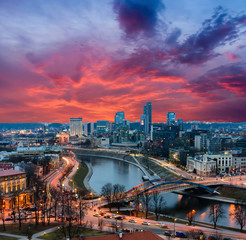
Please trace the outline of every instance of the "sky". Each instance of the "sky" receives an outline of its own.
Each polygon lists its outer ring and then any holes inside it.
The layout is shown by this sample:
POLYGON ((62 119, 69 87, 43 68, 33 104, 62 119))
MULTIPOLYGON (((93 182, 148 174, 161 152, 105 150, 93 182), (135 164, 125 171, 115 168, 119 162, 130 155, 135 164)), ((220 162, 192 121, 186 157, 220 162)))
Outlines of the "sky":
POLYGON ((0 0, 0 122, 69 122, 69 117, 83 117, 83 122, 101 120, 114 120, 114 116, 117 111, 124 111, 127 119, 134 121, 139 120, 147 101, 151 101, 153 110, 153 122, 165 122, 167 111, 176 111, 176 117, 184 120, 246 122, 246 0, 240 0, 83 0, 10 0, 0 0))

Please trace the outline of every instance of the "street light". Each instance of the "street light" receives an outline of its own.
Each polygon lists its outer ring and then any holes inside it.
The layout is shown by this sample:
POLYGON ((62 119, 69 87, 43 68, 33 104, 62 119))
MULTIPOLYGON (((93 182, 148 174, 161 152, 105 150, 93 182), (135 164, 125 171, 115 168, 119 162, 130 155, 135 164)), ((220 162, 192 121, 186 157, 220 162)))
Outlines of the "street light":
POLYGON ((176 234, 175 233, 175 223, 177 220, 178 219, 174 218, 174 239, 176 234))
POLYGON ((130 202, 130 218, 131 216, 131 206, 132 202, 130 202))
POLYGON ((99 199, 100 203, 100 208, 99 206, 101 212, 101 196, 99 199))

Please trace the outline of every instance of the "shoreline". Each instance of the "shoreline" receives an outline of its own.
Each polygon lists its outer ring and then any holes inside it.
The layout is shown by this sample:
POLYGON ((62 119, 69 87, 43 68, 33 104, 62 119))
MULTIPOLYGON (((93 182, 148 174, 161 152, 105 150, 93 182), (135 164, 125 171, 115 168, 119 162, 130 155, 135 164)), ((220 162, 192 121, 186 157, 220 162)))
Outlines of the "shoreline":
POLYGON ((88 191, 93 193, 93 195, 100 195, 90 186, 89 181, 93 173, 93 170, 90 164, 84 161, 83 162, 87 167, 88 168, 88 172, 83 181, 85 187, 88 191))

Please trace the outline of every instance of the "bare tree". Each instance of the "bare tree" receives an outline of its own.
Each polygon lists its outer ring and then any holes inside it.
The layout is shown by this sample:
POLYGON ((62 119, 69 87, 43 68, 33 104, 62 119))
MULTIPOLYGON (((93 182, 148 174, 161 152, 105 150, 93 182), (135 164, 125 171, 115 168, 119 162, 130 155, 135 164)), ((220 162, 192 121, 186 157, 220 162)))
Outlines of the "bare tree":
POLYGON ((84 199, 85 193, 83 190, 79 190, 81 191, 78 191, 78 195, 79 211, 79 225, 83 224, 82 223, 82 218, 83 220, 86 213, 88 208, 88 204, 87 203, 84 199))
POLYGON ((58 203, 61 199, 61 193, 57 188, 52 187, 49 191, 53 202, 55 214, 55 222, 57 219, 57 209, 58 203))
POLYGON ((137 218, 140 210, 141 197, 140 192, 142 190, 138 189, 135 189, 134 192, 135 197, 134 201, 135 207, 134 207, 136 215, 137 218))
MULTIPOLYGON (((1 216, 3 227, 3 231, 6 231, 5 224, 5 212, 4 214, 5 207, 3 203, 1 203, 0 207, 1 207, 0 211, 1 209, 1 216)), ((0 195, 0 197, 0 203, 2 200, 0 195)))
POLYGON ((221 204, 220 203, 216 203, 214 202, 210 205, 209 210, 209 219, 213 222, 214 226, 214 229, 216 229, 218 220, 222 218, 223 218, 224 214, 224 211, 221 204))
POLYGON ((189 226, 192 225, 193 220, 195 216, 196 211, 194 209, 190 211, 189 211, 186 216, 186 217, 188 221, 189 226))
POLYGON ((116 204, 119 212, 120 210, 120 205, 122 201, 123 201, 126 196, 125 187, 124 185, 116 184, 114 184, 113 187, 113 200, 116 204))
POLYGON ((143 192, 142 199, 143 208, 145 212, 145 216, 146 220, 148 218, 148 214, 151 200, 151 196, 149 192, 147 190, 144 194, 143 192))
POLYGON ((240 227, 240 231, 242 232, 244 227, 246 224, 246 202, 242 200, 238 200, 233 213, 231 214, 236 222, 240 227))
POLYGON ((107 201, 109 206, 109 210, 111 211, 111 205, 113 198, 113 187, 111 183, 108 183, 104 185, 101 190, 101 195, 104 196, 107 201))
MULTIPOLYGON (((74 201, 75 200, 73 195, 72 192, 66 191, 64 191, 62 195, 63 195, 63 213, 62 220, 64 217, 64 220, 62 222, 61 229, 65 237, 65 239, 68 235, 70 240, 74 235, 74 233, 72 228, 73 224, 74 217, 73 217, 75 214, 74 201)), ((74 229, 75 232, 77 230, 75 229, 74 229)))
POLYGON ((160 219, 159 218, 160 213, 165 210, 164 209, 166 204, 166 203, 164 199, 160 194, 158 191, 154 191, 153 194, 152 200, 154 211, 156 216, 156 220, 160 219))

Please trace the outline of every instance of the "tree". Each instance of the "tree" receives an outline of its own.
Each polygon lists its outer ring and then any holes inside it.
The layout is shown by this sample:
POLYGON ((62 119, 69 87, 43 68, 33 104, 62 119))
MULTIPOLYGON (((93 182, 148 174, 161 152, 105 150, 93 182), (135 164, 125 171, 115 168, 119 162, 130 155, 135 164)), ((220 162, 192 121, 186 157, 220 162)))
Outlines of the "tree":
POLYGON ((162 197, 158 191, 154 191, 153 193, 152 200, 154 211, 156 216, 156 220, 160 219, 159 218, 160 213, 164 210, 166 203, 163 197, 163 195, 162 197))
POLYGON ((136 215, 137 218, 138 216, 138 214, 140 210, 140 206, 141 200, 140 191, 142 190, 138 189, 135 189, 134 192, 135 197, 134 201, 135 207, 134 207, 136 215))
POLYGON ((61 193, 57 188, 53 187, 51 187, 49 191, 52 199, 53 201, 54 206, 55 210, 55 222, 57 219, 57 210, 58 202, 60 201, 61 197, 61 193))
POLYGON ((116 184, 114 184, 113 187, 113 200, 116 204, 119 212, 120 210, 120 205, 122 201, 123 201, 126 196, 125 187, 124 185, 116 184))
POLYGON ((233 215, 234 220, 236 220, 236 222, 240 227, 240 231, 242 232, 244 227, 246 224, 246 210, 245 201, 241 200, 239 200, 236 205, 234 211, 231 215, 233 215))
POLYGON ((5 206, 3 200, 3 198, 1 194, 1 191, 0 193, 0 208, 2 221, 3 227, 3 231, 6 231, 5 224, 5 212, 4 214, 5 206))
POLYGON ((148 216, 149 208, 151 200, 151 196, 149 192, 147 190, 144 194, 143 192, 142 200, 143 208, 145 212, 145 217, 147 220, 148 216))
POLYGON ((221 204, 219 203, 215 203, 215 202, 211 204, 209 208, 209 219, 213 222, 214 226, 214 229, 216 229, 218 220, 224 217, 224 211, 221 204))
POLYGON ((101 195, 104 196, 107 201, 109 206, 109 210, 111 211, 111 205, 113 198, 113 187, 111 183, 108 183, 104 185, 101 190, 101 195))
POLYGON ((194 210, 189 211, 187 215, 186 216, 186 217, 188 221, 189 226, 192 225, 192 222, 195 216, 195 212, 197 212, 193 209, 194 210))
POLYGON ((86 213, 88 208, 88 204, 87 203, 84 199, 85 193, 83 190, 79 190, 78 193, 79 210, 79 225, 82 225, 82 218, 83 220, 86 213))

